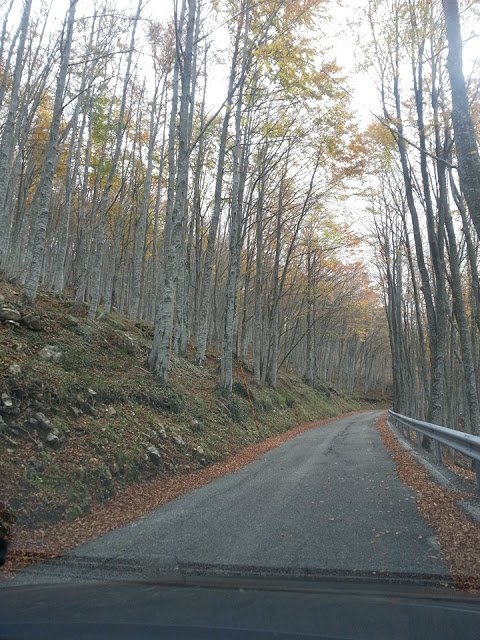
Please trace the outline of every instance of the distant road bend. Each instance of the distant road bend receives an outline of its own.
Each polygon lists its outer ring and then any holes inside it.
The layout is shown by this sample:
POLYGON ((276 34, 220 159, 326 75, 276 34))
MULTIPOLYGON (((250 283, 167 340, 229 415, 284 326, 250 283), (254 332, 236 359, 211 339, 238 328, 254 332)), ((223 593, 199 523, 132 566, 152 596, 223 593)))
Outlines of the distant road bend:
POLYGON ((446 575, 447 571, 433 533, 418 512, 411 492, 396 476, 394 465, 374 424, 381 412, 368 412, 332 421, 327 425, 301 434, 236 472, 164 505, 146 517, 83 545, 59 560, 32 567, 15 579, 24 583, 97 578, 108 578, 111 570, 149 577, 180 567, 199 564, 318 570, 329 572, 379 572, 428 575, 446 575))

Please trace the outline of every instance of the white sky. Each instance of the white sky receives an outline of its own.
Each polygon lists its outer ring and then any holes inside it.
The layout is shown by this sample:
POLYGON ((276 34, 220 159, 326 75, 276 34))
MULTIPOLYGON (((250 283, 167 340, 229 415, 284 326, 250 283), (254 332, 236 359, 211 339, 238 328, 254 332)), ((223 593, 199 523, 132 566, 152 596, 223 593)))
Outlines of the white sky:
MULTIPOLYGON (((367 7, 367 0, 344 0, 340 3, 335 0, 330 0, 328 11, 331 18, 329 23, 322 23, 321 27, 326 33, 321 44, 329 49, 331 57, 335 59, 349 77, 347 84, 353 95, 353 108, 361 125, 365 125, 371 121, 371 111, 377 110, 376 92, 374 82, 365 73, 357 71, 356 66, 358 54, 355 42, 360 32, 361 9, 367 7)), ((210 69, 212 77, 209 90, 209 100, 212 106, 219 104, 223 101, 226 91, 226 71, 219 69, 210 69)), ((173 14, 173 0, 161 0, 157 2, 151 0, 146 6, 146 10, 160 19, 166 19, 173 14)), ((225 31, 220 29, 215 33, 215 38, 220 47, 225 40, 225 31)), ((127 1, 128 6, 132 3, 127 1)))
MULTIPOLYGON (((345 85, 352 93, 352 108, 361 127, 365 127, 372 119, 372 113, 380 113, 377 91, 374 79, 357 67, 361 59, 361 44, 369 35, 369 31, 363 20, 363 13, 368 5, 368 0, 330 0, 327 10, 330 19, 328 23, 324 21, 319 25, 324 33, 321 43, 322 48, 327 47, 331 55, 344 70, 348 78, 345 85)), ((212 64, 209 70, 208 102, 212 110, 223 102, 226 92, 227 65, 212 64)), ((480 24, 464 26, 464 36, 467 40, 464 47, 465 69, 468 75, 476 59, 480 58, 480 24), (476 32, 476 37, 469 39, 471 32, 476 32)), ((163 21, 173 14, 173 0, 145 0, 143 14, 163 21)), ((52 4, 52 24, 63 19, 67 6, 67 0, 33 0, 33 13, 42 5, 52 4)), ((115 0, 115 9, 120 13, 132 15, 136 8, 137 0, 115 0)), ((226 28, 215 29, 214 40, 216 47, 223 48, 227 40, 226 28)), ((77 15, 88 15, 95 0, 80 0, 77 9, 77 15)), ((18 22, 23 0, 15 0, 11 16, 11 24, 18 22)), ((0 13, 6 5, 6 0, 0 0, 0 13)))
MULTIPOLYGON (((349 91, 351 98, 351 108, 360 128, 365 129, 374 119, 374 115, 381 115, 380 101, 374 76, 361 69, 362 57, 362 44, 370 38, 370 29, 364 18, 364 13, 368 6, 368 0, 331 0, 326 11, 331 18, 326 24, 324 20, 319 26, 323 33, 320 44, 322 49, 327 48, 330 57, 335 59, 344 72, 346 79, 342 85, 349 91)), ((369 215, 367 211, 367 203, 363 198, 354 195, 335 206, 337 217, 349 222, 357 233, 363 235, 369 225, 369 215)), ((213 110, 221 104, 226 94, 227 71, 226 64, 223 68, 218 65, 209 69, 210 80, 208 95, 209 106, 213 110)), ((464 46, 465 73, 469 74, 475 62, 480 56, 480 40, 478 36, 471 38, 472 33, 480 34, 480 24, 463 25, 463 36, 467 40, 464 46)), ((160 18, 165 19, 172 14, 173 0, 151 0, 147 9, 160 18)), ((225 31, 219 30, 215 34, 217 45, 221 47, 226 40, 225 31)), ((364 252, 364 259, 370 251, 365 245, 357 250, 357 258, 364 252)))
MULTIPOLYGON (((331 17, 327 23, 323 19, 319 27, 323 32, 320 43, 322 49, 327 48, 330 58, 335 59, 342 68, 346 77, 344 85, 350 92, 352 108, 360 128, 365 128, 373 119, 372 113, 377 114, 381 112, 374 78, 358 67, 362 57, 361 48, 362 42, 369 38, 369 29, 364 20, 363 15, 369 0, 330 0, 326 13, 331 17)), ((222 64, 213 61, 209 68, 208 105, 212 113, 223 103, 227 87, 228 59, 222 64)), ((465 70, 467 74, 471 71, 475 59, 480 58, 480 40, 478 36, 471 38, 472 32, 480 35, 480 24, 463 25, 463 36, 467 41, 464 48, 465 70)), ((145 0, 143 14, 163 22, 173 14, 173 0, 145 0)), ((345 211, 341 215, 353 222, 356 229, 360 230, 365 216, 365 204, 358 198, 351 198, 343 206, 345 211)), ((68 5, 66 0, 33 0, 33 12, 37 12, 41 5, 52 2, 52 29, 58 27, 58 22, 62 20, 68 5)), ((131 15, 136 11, 137 0, 116 0, 114 7, 120 14, 131 15)), ((214 49, 226 48, 228 37, 225 26, 215 29, 214 38, 214 49)), ((91 15, 91 8, 96 0, 79 0, 77 15, 91 15)), ((11 16, 12 25, 18 22, 23 0, 15 0, 11 16)), ((147 57, 139 63, 140 70, 144 69, 148 79, 150 65, 147 57)), ((6 5, 6 0, 0 0, 0 12, 6 5)), ((147 51, 147 45, 142 48, 147 51)))

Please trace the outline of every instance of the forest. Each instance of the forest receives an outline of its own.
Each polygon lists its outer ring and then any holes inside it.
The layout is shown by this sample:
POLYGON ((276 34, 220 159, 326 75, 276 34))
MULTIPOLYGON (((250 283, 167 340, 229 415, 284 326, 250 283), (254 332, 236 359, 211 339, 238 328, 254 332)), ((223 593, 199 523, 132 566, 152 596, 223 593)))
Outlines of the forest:
POLYGON ((480 21, 480 3, 454 0, 365 0, 356 8, 363 28, 358 47, 358 68, 374 79, 377 95, 368 125, 359 122, 349 76, 336 61, 328 42, 337 3, 329 0, 173 0, 165 10, 143 1, 122 7, 107 0, 71 0, 49 5, 31 0, 2 0, 0 60, 0 268, 5 278, 22 286, 24 305, 34 306, 40 291, 71 297, 92 321, 114 311, 154 326, 154 339, 146 365, 158 381, 168 384, 173 357, 188 358, 200 365, 211 355, 219 358, 218 385, 231 392, 236 359, 251 368, 256 385, 275 387, 279 370, 293 371, 314 387, 392 398, 393 406, 403 413, 480 434, 480 292, 478 252, 480 234, 479 59, 466 66, 462 60, 463 43, 478 36, 471 28, 480 21))

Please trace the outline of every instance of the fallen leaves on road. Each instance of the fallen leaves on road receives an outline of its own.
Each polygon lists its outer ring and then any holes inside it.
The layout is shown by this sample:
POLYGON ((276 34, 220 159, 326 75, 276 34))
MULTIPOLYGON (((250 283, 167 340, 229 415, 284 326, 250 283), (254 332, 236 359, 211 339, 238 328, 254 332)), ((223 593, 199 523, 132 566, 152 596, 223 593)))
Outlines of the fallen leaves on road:
POLYGON ((457 502, 467 497, 460 492, 447 489, 433 481, 426 469, 414 460, 407 450, 403 448, 386 424, 386 416, 382 416, 377 423, 383 442, 389 450, 395 462, 398 476, 402 482, 415 491, 415 498, 418 510, 435 531, 452 579, 458 588, 473 591, 480 591, 480 525, 472 520, 457 506, 457 502))
POLYGON ((13 530, 11 549, 7 557, 7 561, 1 572, 4 577, 13 577, 16 572, 29 565, 39 561, 54 558, 71 549, 91 539, 128 524, 149 513, 164 504, 192 490, 203 486, 222 476, 235 472, 262 455, 303 432, 361 412, 350 412, 335 417, 302 424, 290 430, 259 443, 253 444, 220 462, 205 468, 185 474, 159 477, 145 482, 132 484, 107 501, 93 506, 87 514, 71 522, 62 521, 52 526, 33 530, 18 528, 13 530))

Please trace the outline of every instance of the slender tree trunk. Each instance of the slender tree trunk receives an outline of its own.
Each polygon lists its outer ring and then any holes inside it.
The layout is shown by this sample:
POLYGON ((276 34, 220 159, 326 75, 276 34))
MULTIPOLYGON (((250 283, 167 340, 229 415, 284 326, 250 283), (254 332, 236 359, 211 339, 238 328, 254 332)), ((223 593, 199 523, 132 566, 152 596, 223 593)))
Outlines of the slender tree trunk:
MULTIPOLYGON (((245 141, 242 152, 241 145, 241 132, 244 88, 243 79, 239 89, 235 119, 235 135, 233 151, 232 176, 232 194, 229 239, 229 258, 225 302, 225 313, 220 376, 220 385, 228 391, 232 391, 233 379, 233 361, 234 327, 237 293, 237 284, 242 237, 243 189, 245 178, 245 169, 242 176, 243 163, 242 159, 247 157, 248 151, 245 141)), ((245 20, 242 61, 241 79, 245 78, 247 66, 247 55, 249 24, 249 0, 247 0, 245 7, 245 20)))
POLYGON ((159 86, 157 77, 154 92, 154 96, 151 105, 149 123, 149 141, 147 155, 147 163, 146 174, 144 180, 140 213, 135 236, 134 251, 132 271, 132 298, 130 303, 129 314, 132 319, 140 319, 141 309, 143 281, 145 273, 145 258, 146 238, 148 222, 148 209, 150 204, 154 158, 155 144, 159 126, 158 107, 157 102, 159 86))
POLYGON ((0 227, 3 231, 0 235, 0 268, 4 268, 10 241, 11 225, 9 218, 9 207, 7 201, 7 192, 10 179, 14 144, 15 123, 18 116, 19 93, 23 68, 25 47, 27 36, 32 0, 25 0, 20 26, 19 40, 10 94, 10 99, 0 142, 0 227))
POLYGON ((446 31, 448 42, 448 53, 447 64, 452 94, 452 117, 461 190, 464 195, 470 216, 480 239, 480 156, 474 127, 469 105, 468 94, 463 72, 463 49, 461 32, 458 0, 442 0, 446 31))
POLYGON ((25 283, 24 296, 25 301, 30 304, 36 299, 45 252, 45 240, 49 216, 49 208, 52 185, 54 174, 57 164, 59 152, 58 146, 64 96, 69 64, 77 0, 70 0, 68 15, 65 24, 62 42, 60 67, 57 79, 52 119, 40 183, 32 205, 32 211, 35 225, 31 233, 34 234, 34 241, 31 262, 25 283))
MULTIPOLYGON (((254 305, 254 343, 253 347, 254 351, 254 379, 257 384, 261 384, 262 378, 262 348, 263 342, 262 338, 263 320, 263 299, 262 295, 263 279, 263 224, 265 184, 263 178, 260 178, 258 188, 258 196, 256 210, 256 243, 255 266, 255 282, 254 305)), ((259 169, 260 174, 264 171, 265 150, 262 150, 261 158, 259 169)))
POLYGON ((95 319, 97 310, 100 302, 101 292, 102 263, 103 259, 107 221, 107 213, 110 195, 121 152, 125 126, 125 118, 127 99, 127 91, 130 80, 132 63, 135 46, 136 31, 142 5, 142 0, 138 0, 136 13, 133 19, 133 23, 127 59, 127 65, 123 84, 123 88, 116 133, 116 138, 115 147, 105 187, 102 194, 98 209, 98 230, 93 263, 90 306, 88 315, 91 320, 95 319))
MULTIPOLYGON (((191 90, 192 59, 196 9, 196 0, 188 0, 188 12, 181 81, 181 92, 178 131, 178 157, 175 201, 172 217, 171 235, 165 262, 163 287, 159 308, 159 314, 156 319, 157 325, 149 364, 153 368, 162 383, 168 382, 169 369, 177 279, 180 258, 182 254, 182 243, 184 239, 184 219, 186 212, 186 205, 188 185, 189 135, 189 109, 191 90), (152 362, 152 354, 156 355, 152 362)), ((180 48, 179 35, 177 35, 177 55, 180 55, 180 48)))
POLYGON ((229 78, 229 83, 220 139, 217 166, 213 210, 208 232, 207 243, 200 285, 198 328, 196 339, 196 364, 203 364, 207 345, 208 329, 209 306, 211 295, 211 280, 215 249, 217 239, 219 222, 222 209, 222 192, 228 131, 231 113, 239 47, 244 14, 244 1, 242 7, 238 23, 229 78))
POLYGON ((181 11, 177 25, 176 52, 173 71, 171 107, 170 113, 167 151, 168 167, 168 175, 167 198, 165 220, 163 231, 162 248, 156 286, 157 293, 153 342, 151 351, 148 357, 148 365, 151 370, 155 370, 159 356, 159 346, 163 339, 161 333, 164 329, 165 318, 161 319, 162 310, 161 306, 164 289, 164 281, 167 264, 167 258, 171 241, 171 233, 173 221, 173 215, 177 169, 176 147, 179 85, 180 49, 178 39, 183 29, 186 4, 183 0, 181 11))

